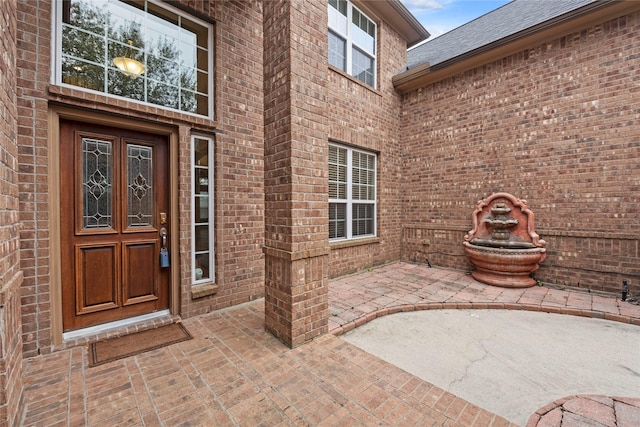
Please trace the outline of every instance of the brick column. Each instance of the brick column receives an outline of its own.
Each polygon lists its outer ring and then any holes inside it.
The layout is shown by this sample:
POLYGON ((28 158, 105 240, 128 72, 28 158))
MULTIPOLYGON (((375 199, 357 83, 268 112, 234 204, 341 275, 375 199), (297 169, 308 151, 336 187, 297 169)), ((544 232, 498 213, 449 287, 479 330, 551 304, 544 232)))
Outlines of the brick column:
POLYGON ((328 331, 328 150, 327 129, 324 111, 326 107, 327 41, 327 2, 313 0, 272 0, 264 2, 264 74, 265 108, 265 328, 292 348, 328 331))
POLYGON ((0 332, 0 408, 0 426, 18 425, 21 408, 23 391, 22 372, 22 340, 20 287, 22 283, 22 273, 20 269, 19 225, 18 210, 19 205, 18 184, 17 112, 16 83, 16 0, 0 1, 0 26, 4 31, 0 32, 0 80, 0 157, 0 332))

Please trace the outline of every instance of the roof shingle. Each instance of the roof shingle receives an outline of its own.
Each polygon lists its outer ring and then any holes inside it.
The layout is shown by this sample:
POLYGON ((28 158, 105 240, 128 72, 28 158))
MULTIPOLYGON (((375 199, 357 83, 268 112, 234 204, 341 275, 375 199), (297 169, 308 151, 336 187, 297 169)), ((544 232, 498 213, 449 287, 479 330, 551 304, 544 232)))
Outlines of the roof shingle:
POLYGON ((407 52, 407 69, 413 68, 427 62, 431 67, 518 33, 558 17, 595 2, 599 0, 515 0, 503 6, 417 47, 407 52))

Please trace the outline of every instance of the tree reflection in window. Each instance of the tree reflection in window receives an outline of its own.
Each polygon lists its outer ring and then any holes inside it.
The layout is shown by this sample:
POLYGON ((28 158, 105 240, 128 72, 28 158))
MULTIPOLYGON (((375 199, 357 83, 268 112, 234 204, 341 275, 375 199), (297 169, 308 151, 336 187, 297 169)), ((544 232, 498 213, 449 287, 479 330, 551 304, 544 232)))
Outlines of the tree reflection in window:
POLYGON ((114 0, 63 0, 62 5, 62 82, 76 86, 183 111, 205 115, 209 115, 209 28, 149 2, 136 2, 126 3, 114 0), (122 56, 132 58, 144 64, 144 72, 139 76, 124 72, 115 66, 113 59, 122 56))

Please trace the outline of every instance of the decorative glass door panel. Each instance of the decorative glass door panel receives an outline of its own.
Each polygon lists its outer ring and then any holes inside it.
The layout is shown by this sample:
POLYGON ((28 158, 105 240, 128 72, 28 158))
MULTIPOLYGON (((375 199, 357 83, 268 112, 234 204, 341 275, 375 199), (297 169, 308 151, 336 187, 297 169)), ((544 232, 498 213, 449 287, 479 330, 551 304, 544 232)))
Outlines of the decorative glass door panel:
POLYGON ((127 227, 154 227, 154 221, 153 208, 154 204, 153 185, 153 148, 137 145, 127 144, 127 204, 126 208, 127 214, 127 227))
POLYGON ((101 229, 113 230, 113 139, 102 140, 94 138, 84 137, 82 141, 82 152, 81 157, 82 173, 82 229, 101 229))
POLYGON ((167 245, 169 236, 161 237, 161 230, 170 230, 169 221, 168 142, 166 137, 62 120, 60 140, 61 189, 61 229, 63 326, 66 331, 169 308, 170 268, 160 268, 159 256, 162 245, 167 245))

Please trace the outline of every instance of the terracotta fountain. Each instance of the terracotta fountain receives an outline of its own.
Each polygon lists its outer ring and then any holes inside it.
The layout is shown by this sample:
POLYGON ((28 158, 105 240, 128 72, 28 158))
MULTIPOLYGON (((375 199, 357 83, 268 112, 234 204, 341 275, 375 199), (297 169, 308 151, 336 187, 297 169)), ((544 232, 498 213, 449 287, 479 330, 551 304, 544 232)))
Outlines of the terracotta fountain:
POLYGON ((537 270, 540 264, 546 257, 545 241, 541 239, 534 231, 534 213, 528 208, 526 200, 521 200, 508 193, 496 193, 479 202, 472 215, 473 229, 465 236, 464 249, 475 267, 471 274, 477 281, 496 286, 517 288, 533 286, 536 282, 531 273, 537 270))

